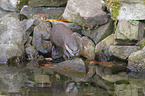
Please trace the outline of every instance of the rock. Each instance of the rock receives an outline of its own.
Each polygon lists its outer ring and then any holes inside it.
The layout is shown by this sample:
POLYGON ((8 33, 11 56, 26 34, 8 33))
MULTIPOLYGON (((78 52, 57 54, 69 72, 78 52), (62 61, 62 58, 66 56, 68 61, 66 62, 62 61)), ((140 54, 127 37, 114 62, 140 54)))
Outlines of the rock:
POLYGON ((32 44, 36 49, 36 50, 40 52, 45 53, 51 52, 52 47, 52 43, 50 41, 50 36, 51 26, 50 22, 41 22, 39 25, 34 27, 33 38, 32 44))
POLYGON ((51 66, 48 68, 59 73, 63 74, 67 76, 69 76, 75 79, 76 79, 78 78, 80 79, 78 79, 80 81, 84 79, 82 78, 79 78, 79 77, 83 77, 85 75, 86 71, 85 64, 81 58, 75 58, 71 60, 67 60, 63 62, 61 62, 57 64, 51 66))
POLYGON ((25 6, 21 9, 20 14, 26 15, 25 16, 28 18, 32 18, 35 14, 35 16, 39 17, 43 16, 47 18, 55 18, 55 19, 60 17, 62 14, 64 10, 64 8, 63 7, 59 8, 54 8, 40 7, 36 8, 28 6, 25 6))
POLYGON ((82 42, 81 42, 83 47, 81 47, 80 51, 79 51, 82 56, 88 59, 95 59, 95 44, 92 42, 93 41, 88 38, 84 36, 82 38, 82 42))
POLYGON ((28 47, 24 50, 26 50, 26 54, 28 58, 38 58, 39 54, 38 53, 35 49, 34 46, 29 46, 31 47, 28 47))
POLYGON ((118 14, 117 19, 122 20, 144 20, 145 18, 145 14, 144 16, 145 10, 144 11, 145 7, 145 4, 144 6, 145 1, 143 0, 121 0, 122 5, 123 4, 120 9, 119 12, 119 16, 118 14))
POLYGON ((34 7, 45 6, 51 6, 49 7, 56 6, 64 6, 67 2, 67 0, 29 0, 29 5, 34 7))
POLYGON ((26 34, 30 35, 32 32, 35 25, 36 27, 36 22, 35 24, 36 20, 34 19, 24 19, 24 20, 20 22, 24 31, 29 33, 26 34))
POLYGON ((75 35, 77 42, 79 46, 79 51, 80 55, 81 55, 86 58, 89 59, 94 59, 95 57, 95 44, 91 41, 93 40, 91 40, 87 37, 83 36, 83 38, 80 34, 76 33, 72 33, 75 35))
POLYGON ((132 53, 129 57, 128 60, 128 69, 129 69, 136 72, 140 72, 145 70, 145 46, 143 49, 132 53))
MULTIPOLYGON (((14 44, 0 44, 0 53, 1 51, 0 59, 0 63, 9 63, 7 62, 10 58, 15 57, 23 57, 24 52, 22 51, 24 50, 20 49, 18 45, 14 44)), ((15 61, 14 58, 12 62, 15 61)), ((18 63, 20 63, 19 61, 18 63)))
POLYGON ((116 84, 115 86, 115 90, 116 94, 114 95, 121 96, 137 96, 138 94, 138 87, 137 89, 134 85, 128 84, 116 84))
POLYGON ((79 25, 75 23, 69 23, 63 22, 56 21, 52 22, 52 24, 56 24, 61 23, 65 25, 69 28, 74 32, 76 32, 80 33, 82 29, 83 28, 79 25))
POLYGON ((0 0, 0 8, 4 9, 2 10, 11 11, 15 11, 16 10, 17 0, 0 0))
POLYGON ((131 53, 132 53, 137 51, 141 48, 137 46, 122 46, 112 45, 111 47, 110 45, 109 52, 111 56, 114 56, 121 59, 125 60, 129 57, 131 53))
POLYGON ((111 59, 109 52, 109 48, 112 44, 113 46, 115 41, 114 39, 114 36, 116 35, 112 34, 110 35, 100 42, 95 46, 95 50, 96 58, 101 61, 106 61, 111 59))
POLYGON ((82 26, 91 27, 98 26, 96 25, 101 25, 107 23, 108 19, 108 17, 106 13, 104 11, 103 13, 102 7, 101 0, 78 0, 80 1, 76 0, 68 0, 66 8, 63 14, 63 17, 69 21, 72 22, 77 23, 82 26))
POLYGON ((98 43, 112 33, 113 33, 113 22, 111 19, 107 24, 100 26, 91 30, 89 29, 90 30, 86 29, 82 30, 82 34, 91 38, 95 43, 96 45, 98 43))
POLYGON ((17 16, 16 13, 12 12, 9 12, 9 13, 1 18, 0 19, 0 44, 1 48, 0 46, 1 50, 0 48, 1 55, 0 58, 0 62, 2 62, 6 63, 6 62, 8 59, 13 57, 14 56, 23 56, 24 50, 23 37, 24 32, 21 26, 20 21, 19 21, 17 16))
POLYGON ((132 21, 120 20, 118 26, 117 27, 116 34, 116 38, 115 39, 119 42, 116 44, 127 44, 131 43, 131 44, 135 41, 137 41, 143 39, 144 29, 144 23, 143 23, 139 21, 132 21))

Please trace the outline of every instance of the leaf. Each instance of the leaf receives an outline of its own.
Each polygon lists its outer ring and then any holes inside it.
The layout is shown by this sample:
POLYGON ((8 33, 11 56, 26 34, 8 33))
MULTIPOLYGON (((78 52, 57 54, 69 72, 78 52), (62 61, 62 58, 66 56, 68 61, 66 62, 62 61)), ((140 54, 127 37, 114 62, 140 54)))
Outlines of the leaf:
POLYGON ((67 20, 63 20, 51 19, 47 19, 44 21, 48 22, 47 21, 51 22, 55 21, 64 22, 69 22, 67 20))
POLYGON ((59 63, 50 63, 48 64, 42 64, 43 66, 47 66, 47 67, 58 64, 59 63))
POLYGON ((96 93, 85 93, 85 95, 94 95, 96 93))

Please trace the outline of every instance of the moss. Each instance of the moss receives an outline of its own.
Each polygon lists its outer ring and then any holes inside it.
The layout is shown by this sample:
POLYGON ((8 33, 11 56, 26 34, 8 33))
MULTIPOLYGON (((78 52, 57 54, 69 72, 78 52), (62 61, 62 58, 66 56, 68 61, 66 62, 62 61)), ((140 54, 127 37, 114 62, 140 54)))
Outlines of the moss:
POLYGON ((28 5, 28 0, 17 0, 17 9, 21 10, 21 9, 24 5, 28 5))
POLYGON ((113 19, 117 19, 117 17, 119 14, 120 7, 122 6, 122 2, 121 4, 120 0, 107 0, 105 4, 106 4, 108 11, 111 7, 111 13, 110 11, 111 15, 112 20, 113 19))

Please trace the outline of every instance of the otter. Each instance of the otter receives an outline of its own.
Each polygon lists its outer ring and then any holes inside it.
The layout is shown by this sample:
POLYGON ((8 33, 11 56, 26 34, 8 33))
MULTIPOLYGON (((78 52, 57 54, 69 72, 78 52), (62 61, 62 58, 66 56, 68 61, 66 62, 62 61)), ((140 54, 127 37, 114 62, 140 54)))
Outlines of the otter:
POLYGON ((63 55, 65 59, 68 58, 66 59, 70 59, 75 56, 78 56, 79 55, 78 51, 79 53, 77 42, 75 36, 74 37, 73 32, 65 25, 60 23, 58 24, 54 24, 51 31, 50 35, 50 39, 52 43, 53 44, 57 47, 61 49, 61 52, 65 55, 63 55))

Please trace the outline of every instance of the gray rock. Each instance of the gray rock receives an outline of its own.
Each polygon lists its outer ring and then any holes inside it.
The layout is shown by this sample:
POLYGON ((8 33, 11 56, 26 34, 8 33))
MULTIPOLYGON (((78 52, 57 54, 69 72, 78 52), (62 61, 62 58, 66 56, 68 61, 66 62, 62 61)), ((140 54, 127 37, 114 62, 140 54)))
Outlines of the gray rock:
POLYGON ((38 51, 43 52, 41 53, 46 53, 51 52, 52 47, 52 43, 50 42, 50 38, 51 24, 48 22, 41 22, 39 25, 34 27, 33 37, 32 44, 36 49, 38 51))
POLYGON ((125 60, 129 57, 131 53, 132 53, 137 51, 141 48, 137 46, 122 46, 112 45, 111 47, 110 45, 109 52, 111 56, 114 56, 121 59, 125 60))
POLYGON ((72 33, 75 35, 79 48, 79 51, 80 55, 81 55, 86 58, 89 59, 94 59, 95 57, 95 44, 91 41, 93 40, 91 40, 87 37, 83 36, 83 38, 80 34, 76 33, 72 33))
POLYGON ((75 58, 71 60, 67 60, 63 62, 61 62, 55 65, 50 66, 49 69, 50 69, 57 72, 73 78, 74 79, 80 81, 84 81, 84 78, 83 77, 85 76, 86 72, 85 64, 83 60, 80 58, 75 58))
POLYGON ((50 7, 55 6, 64 6, 67 2, 67 0, 29 0, 29 5, 34 7, 45 6, 52 6, 50 7))
POLYGON ((117 44, 128 44, 132 42, 133 41, 137 41, 143 39, 144 31, 144 23, 143 23, 139 21, 132 21, 120 20, 118 26, 117 27, 116 34, 116 38, 114 38, 118 41, 117 44), (124 42, 121 42, 122 41, 124 42))
POLYGON ((1 48, 0 46, 1 50, 0 48, 1 55, 0 58, 0 62, 5 62, 10 58, 14 56, 22 56, 24 52, 23 36, 24 32, 21 26, 20 21, 19 21, 17 16, 16 13, 12 12, 10 12, 10 13, 6 15, 1 18, 0 19, 0 44, 1 48))
POLYGON ((21 23, 23 29, 25 32, 29 32, 28 35, 30 35, 33 30, 33 29, 36 24, 35 22, 37 21, 34 19, 23 19, 25 20, 19 22, 21 23))
POLYGON ((75 23, 69 23, 63 22, 56 21, 52 22, 52 24, 56 24, 61 23, 65 25, 69 28, 74 32, 81 32, 82 28, 81 26, 75 23))
POLYGON ((31 46, 29 47, 28 47, 24 50, 26 50, 26 54, 28 58, 38 58, 39 54, 38 53, 34 47, 35 46, 31 46))
POLYGON ((76 0, 68 0, 68 2, 65 10, 63 14, 63 17, 69 21, 76 23, 78 23, 80 25, 88 27, 93 27, 97 25, 101 25, 106 23, 108 21, 108 17, 106 13, 104 11, 103 13, 102 7, 101 0, 78 0, 80 1, 76 0))
POLYGON ((113 22, 111 19, 107 24, 100 26, 91 30, 86 29, 82 30, 82 34, 91 38, 95 43, 96 44, 105 38, 113 32, 113 22))
POLYGON ((119 11, 119 16, 118 14, 117 19, 122 20, 144 20, 145 18, 145 4, 144 6, 145 1, 143 0, 122 0, 122 2, 120 2, 124 5, 122 5, 119 11))
POLYGON ((64 8, 63 7, 59 8, 54 8, 40 7, 36 8, 28 6, 25 6, 21 9, 20 14, 26 15, 25 16, 28 18, 32 18, 34 15, 38 17, 44 16, 46 18, 54 18, 55 19, 60 17, 64 10, 64 8))
MULTIPOLYGON (((24 54, 22 53, 24 53, 22 49, 20 49, 18 45, 14 44, 0 44, 0 53, 1 51, 0 59, 0 63, 9 63, 7 62, 8 60, 9 59, 13 57, 17 57, 15 56, 20 57, 24 54)), ((14 61, 13 59, 12 63, 14 61)), ((19 63, 19 62, 18 61, 18 63, 19 63)))
POLYGON ((128 61, 128 68, 131 70, 136 72, 143 71, 145 70, 145 46, 143 49, 136 52, 134 52, 129 56, 128 61))
POLYGON ((4 9, 2 10, 11 11, 15 11, 16 10, 17 0, 0 0, 0 8, 4 9))
POLYGON ((95 50, 96 56, 98 60, 102 61, 106 61, 110 59, 111 59, 110 56, 109 52, 109 48, 112 44, 113 46, 115 41, 114 38, 114 36, 116 35, 112 34, 110 35, 96 45, 95 50))

